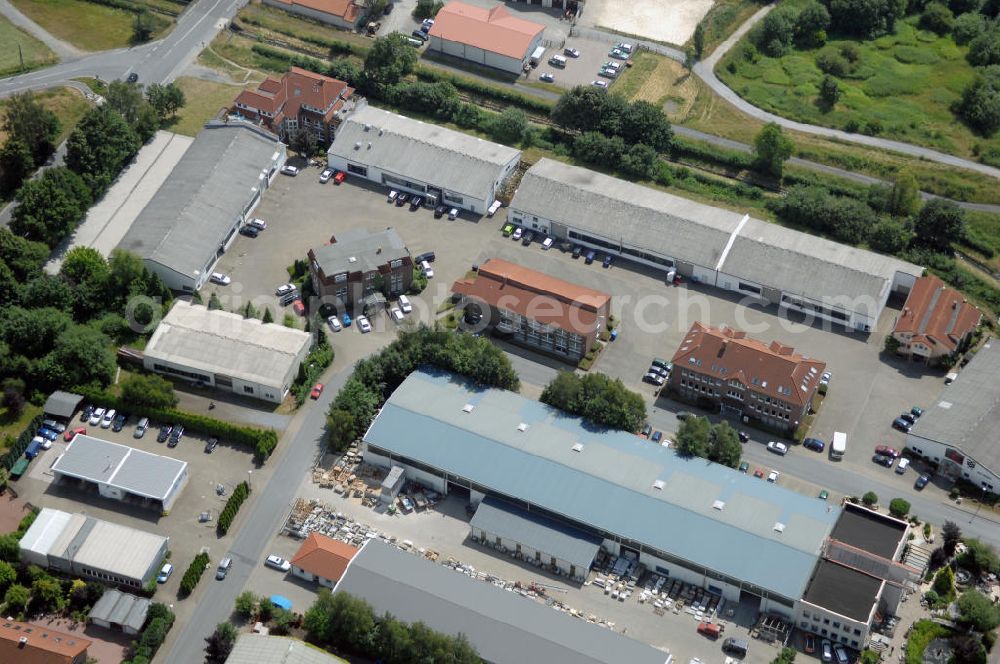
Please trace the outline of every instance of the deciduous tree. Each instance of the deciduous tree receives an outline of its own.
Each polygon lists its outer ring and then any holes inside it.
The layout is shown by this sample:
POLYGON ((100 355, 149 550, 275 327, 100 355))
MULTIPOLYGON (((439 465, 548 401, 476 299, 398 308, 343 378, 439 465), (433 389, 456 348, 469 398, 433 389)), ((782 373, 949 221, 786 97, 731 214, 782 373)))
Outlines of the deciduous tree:
POLYGON ((790 139, 784 135, 780 126, 774 123, 770 123, 764 126, 754 139, 754 163, 758 169, 780 179, 782 175, 784 162, 791 156, 793 145, 790 139))
POLYGON ((59 119, 53 112, 44 107, 31 91, 13 95, 6 101, 3 121, 0 127, 10 137, 22 141, 28 148, 32 156, 34 164, 41 164, 53 153, 60 129, 59 119))
POLYGON ((25 238, 54 247, 83 219, 91 202, 91 193, 84 181, 75 173, 64 167, 46 169, 42 176, 25 182, 16 195, 17 205, 14 209, 10 226, 11 230, 25 238))
POLYGON ((966 236, 966 223, 964 211, 954 202, 946 199, 935 198, 928 201, 914 218, 914 229, 917 242, 937 251, 950 254, 952 243, 962 241, 966 236))

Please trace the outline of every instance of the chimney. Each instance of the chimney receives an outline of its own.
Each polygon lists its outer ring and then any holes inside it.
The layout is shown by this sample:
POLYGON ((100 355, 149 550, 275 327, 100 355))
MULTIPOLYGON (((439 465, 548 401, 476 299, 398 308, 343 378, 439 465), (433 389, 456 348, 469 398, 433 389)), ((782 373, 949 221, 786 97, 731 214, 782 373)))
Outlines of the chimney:
POLYGON ((376 254, 379 255, 382 253, 382 248, 383 247, 379 246, 376 251, 376 254))
POLYGON ((23 649, 27 646, 28 642, 28 638, 25 636, 23 636, 19 638, 18 647, 19 649, 23 649))

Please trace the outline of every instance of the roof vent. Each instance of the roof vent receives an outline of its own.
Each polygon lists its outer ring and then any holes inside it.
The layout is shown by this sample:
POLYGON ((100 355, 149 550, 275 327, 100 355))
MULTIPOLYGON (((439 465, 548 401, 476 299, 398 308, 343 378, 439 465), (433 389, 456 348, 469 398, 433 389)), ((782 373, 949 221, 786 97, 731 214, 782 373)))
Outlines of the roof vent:
POLYGON ((784 524, 780 522, 776 522, 774 525, 773 530, 779 533, 783 533, 785 529, 785 524, 784 524))
POLYGON ((357 262, 357 258, 353 256, 352 256, 348 258, 348 262, 350 263, 354 263, 357 262))
POLYGON ((584 448, 583 444, 579 443, 573 444, 572 451, 577 452, 581 452, 584 448))
POLYGON ((21 636, 19 640, 19 648, 25 648, 28 642, 28 638, 24 636, 21 636))
POLYGON ((355 143, 354 148, 355 150, 359 150, 361 148, 362 144, 360 141, 355 143))
POLYGON ((371 124, 366 123, 362 126, 364 127, 364 131, 366 132, 370 131, 372 127, 371 124))
POLYGON ((517 430, 521 432, 525 432, 528 428, 527 424, 522 422, 518 425, 517 430))
POLYGON ((379 131, 379 136, 382 136, 384 132, 383 129, 380 128, 379 131))
POLYGON ((466 413, 471 413, 474 409, 474 405, 472 404, 468 404, 468 403, 461 409, 466 413))
POLYGON ((372 143, 370 142, 369 141, 367 147, 369 150, 372 149, 372 143))
POLYGON ((713 503, 712 507, 717 510, 721 511, 723 510, 725 506, 725 502, 720 500, 715 500, 713 503))
POLYGON ((657 490, 661 490, 664 488, 665 484, 664 480, 658 479, 659 480, 655 480, 653 484, 653 488, 657 490))
POLYGON ((952 403, 948 401, 943 401, 939 402, 938 406, 944 409, 949 409, 952 407, 952 403))

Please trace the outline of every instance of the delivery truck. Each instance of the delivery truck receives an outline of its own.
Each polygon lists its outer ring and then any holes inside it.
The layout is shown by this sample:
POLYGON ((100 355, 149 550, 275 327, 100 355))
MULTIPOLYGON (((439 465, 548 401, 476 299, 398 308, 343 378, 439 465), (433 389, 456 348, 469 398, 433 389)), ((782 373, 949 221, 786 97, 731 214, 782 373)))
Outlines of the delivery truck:
POLYGON ((846 433, 840 432, 834 432, 833 439, 830 451, 830 458, 834 460, 842 459, 846 453, 847 441, 847 437, 846 433))

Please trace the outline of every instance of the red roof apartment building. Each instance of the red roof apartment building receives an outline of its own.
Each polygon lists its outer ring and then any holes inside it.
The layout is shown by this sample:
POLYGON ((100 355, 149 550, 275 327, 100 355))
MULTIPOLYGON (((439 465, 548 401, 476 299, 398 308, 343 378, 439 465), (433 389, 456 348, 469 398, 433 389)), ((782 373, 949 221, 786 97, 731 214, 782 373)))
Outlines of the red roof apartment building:
POLYGON ((294 132, 300 128, 311 131, 320 142, 327 144, 331 141, 337 127, 343 119, 354 107, 354 90, 344 82, 296 67, 292 67, 280 80, 268 78, 261 82, 256 90, 245 90, 239 94, 234 103, 234 112, 253 122, 260 124, 287 141, 294 132))
POLYGON ((92 642, 79 636, 27 623, 5 619, 0 622, 0 662, 15 664, 83 664, 88 660, 88 649, 92 642))
POLYGON ((808 413, 826 364, 795 353, 793 348, 774 340, 769 344, 746 337, 745 332, 726 328, 716 329, 695 322, 673 356, 673 368, 667 386, 672 393, 683 400, 710 409, 719 409, 722 414, 791 435, 808 413))
POLYGON ((429 50, 438 52, 519 75, 535 49, 539 47, 544 30, 543 25, 514 16, 505 6, 501 5, 488 9, 459 2, 450 2, 439 11, 429 34, 429 50))
POLYGON ((263 0, 264 4, 278 8, 288 12, 298 14, 347 30, 352 30, 356 25, 362 14, 361 7, 352 0, 263 0))
POLYGON ((476 275, 460 279, 453 284, 452 291, 460 297, 469 316, 483 315, 486 328, 517 343, 575 361, 583 357, 596 340, 599 332, 608 320, 611 295, 587 288, 499 259, 491 259, 479 266, 476 275))
POLYGON ((929 275, 917 279, 897 320, 892 336, 900 343, 897 353, 926 362, 949 357, 968 343, 981 320, 981 312, 967 301, 961 293, 946 286, 937 276, 929 275))

